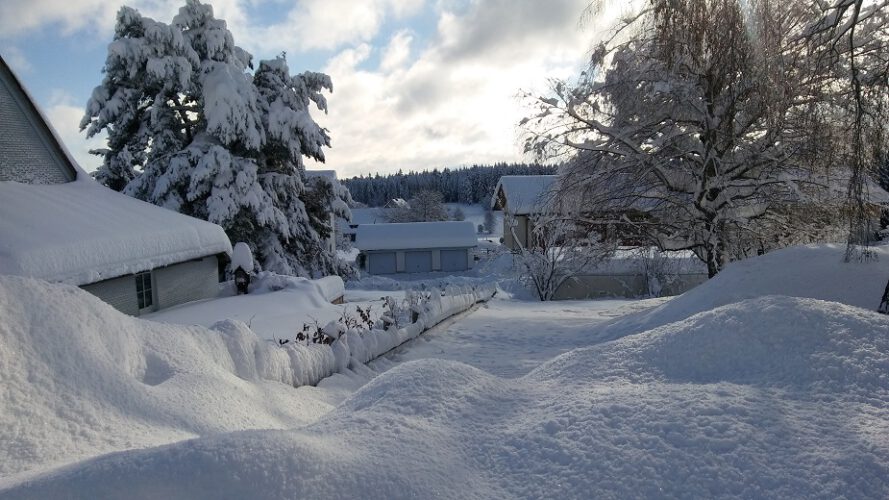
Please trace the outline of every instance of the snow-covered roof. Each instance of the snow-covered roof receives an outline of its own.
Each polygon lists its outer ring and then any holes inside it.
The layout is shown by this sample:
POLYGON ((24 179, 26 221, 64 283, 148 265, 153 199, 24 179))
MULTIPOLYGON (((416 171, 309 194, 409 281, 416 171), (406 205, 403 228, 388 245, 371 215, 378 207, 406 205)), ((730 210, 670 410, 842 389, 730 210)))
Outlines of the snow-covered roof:
POLYGON ((371 208, 355 208, 351 209, 353 225, 368 224, 378 224, 388 222, 388 216, 392 213, 392 209, 388 209, 380 207, 375 207, 371 208))
POLYGON ((513 215, 525 215, 542 212, 542 205, 547 202, 548 195, 555 185, 557 175, 539 175, 517 176, 511 175, 501 177, 495 188, 491 204, 492 208, 501 209, 513 215), (503 202, 501 204, 501 192, 503 202))
POLYGON ((0 182, 0 273, 27 276, 76 285, 86 284, 219 253, 231 253, 231 244, 220 226, 143 202, 103 187, 88 178, 81 178, 73 182, 51 185, 34 185, 15 182, 0 182))
POLYGON ((364 250, 392 250, 446 248, 464 248, 477 246, 478 242, 474 225, 468 221, 445 221, 443 222, 420 222, 359 225, 356 231, 355 247, 364 250))

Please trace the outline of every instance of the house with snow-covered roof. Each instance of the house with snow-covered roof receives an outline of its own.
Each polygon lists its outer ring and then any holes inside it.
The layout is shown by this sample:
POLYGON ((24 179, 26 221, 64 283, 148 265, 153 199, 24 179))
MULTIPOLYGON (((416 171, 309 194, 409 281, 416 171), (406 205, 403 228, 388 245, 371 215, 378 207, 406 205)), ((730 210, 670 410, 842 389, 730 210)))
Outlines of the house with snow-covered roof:
POLYGON ((556 188, 557 175, 529 175, 525 176, 509 175, 500 178, 495 188, 491 203, 492 209, 504 211, 503 245, 511 249, 529 246, 529 239, 534 227, 534 216, 544 213, 552 199, 552 194, 556 188))
POLYGON ((368 224, 383 224, 388 223, 392 216, 394 209, 389 209, 382 207, 367 207, 363 208, 351 208, 351 214, 352 216, 350 221, 338 220, 338 229, 343 234, 344 238, 353 243, 356 241, 357 228, 361 225, 368 224))
POLYGON ((18 275, 79 286, 123 312, 134 315, 216 295, 219 289, 220 271, 232 249, 229 240, 221 227, 128 197, 97 184, 74 161, 22 85, 0 57, 0 274, 18 275))
POLYGON ((364 269, 371 274, 415 273, 440 271, 445 272, 458 272, 470 269, 473 261, 472 250, 478 243, 474 225, 468 221, 444 221, 440 222, 419 222, 358 225, 357 229, 355 245, 364 255, 364 269))

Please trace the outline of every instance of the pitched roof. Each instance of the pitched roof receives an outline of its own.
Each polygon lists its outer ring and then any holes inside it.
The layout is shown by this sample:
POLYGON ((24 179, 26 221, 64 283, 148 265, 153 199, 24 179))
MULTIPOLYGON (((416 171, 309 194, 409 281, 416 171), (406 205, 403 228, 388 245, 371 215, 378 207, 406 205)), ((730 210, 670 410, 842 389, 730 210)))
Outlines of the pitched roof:
POLYGON ((77 285, 86 284, 219 253, 231 253, 230 241, 220 226, 137 200, 106 188, 87 178, 63 184, 37 185, 0 181, 0 273, 26 276, 77 285))
POLYGON ((355 247, 361 250, 391 250, 476 247, 478 243, 474 225, 468 221, 444 221, 442 222, 420 222, 359 225, 356 231, 355 247))
POLYGON ((555 189, 557 177, 556 175, 534 175, 522 176, 508 175, 500 178, 495 188, 491 204, 492 208, 501 209, 513 215, 525 215, 542 212, 550 193, 555 189))

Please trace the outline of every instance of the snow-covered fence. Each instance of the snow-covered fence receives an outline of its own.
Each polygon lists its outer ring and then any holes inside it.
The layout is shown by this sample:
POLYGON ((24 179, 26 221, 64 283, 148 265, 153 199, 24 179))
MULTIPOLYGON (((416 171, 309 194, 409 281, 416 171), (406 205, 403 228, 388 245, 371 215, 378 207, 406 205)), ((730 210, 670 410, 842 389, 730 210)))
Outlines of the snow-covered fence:
POLYGON ((392 327, 388 329, 375 328, 370 330, 325 328, 325 334, 336 338, 330 344, 292 343, 277 345, 261 339, 241 321, 226 320, 217 323, 211 328, 221 334, 234 363, 233 370, 239 377, 250 380, 265 379, 278 381, 296 386, 316 384, 324 378, 353 366, 366 363, 410 340, 448 318, 467 310, 477 303, 489 300, 495 293, 495 285, 470 287, 451 286, 443 290, 434 289, 416 293, 423 296, 418 300, 409 301, 414 320, 402 327, 392 327))

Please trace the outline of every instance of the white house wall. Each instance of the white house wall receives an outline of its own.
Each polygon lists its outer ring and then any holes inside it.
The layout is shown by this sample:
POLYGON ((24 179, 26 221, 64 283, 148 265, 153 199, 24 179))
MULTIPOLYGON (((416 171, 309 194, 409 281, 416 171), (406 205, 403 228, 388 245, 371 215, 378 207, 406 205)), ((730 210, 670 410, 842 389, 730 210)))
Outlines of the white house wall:
POLYGON ((123 313, 135 316, 139 315, 136 285, 134 274, 81 286, 81 288, 94 295, 123 313))
POLYGON ((460 270, 468 270, 472 268, 473 260, 470 249, 465 248, 461 249, 420 249, 416 250, 412 249, 384 251, 374 251, 368 252, 368 262, 365 267, 368 272, 372 274, 381 274, 376 271, 381 267, 375 263, 371 263, 375 256, 382 258, 381 256, 395 254, 395 273, 409 273, 406 264, 406 253, 427 253, 431 254, 431 271, 436 272, 442 270, 442 263, 441 252, 446 250, 449 251, 461 251, 466 253, 466 268, 460 270))
MULTIPOLYGON (((553 299, 562 300, 593 299, 607 297, 620 297, 633 298, 647 296, 649 292, 646 277, 640 274, 615 274, 613 275, 595 275, 579 276, 565 282, 557 289, 553 299)), ((706 273, 701 274, 683 274, 675 276, 661 284, 660 296, 669 296, 678 295, 687 291, 706 281, 708 277, 706 273)))
POLYGON ((528 234, 530 230, 530 223, 527 215, 521 215, 511 216, 505 213, 504 218, 504 232, 503 236, 504 240, 504 246, 511 249, 515 249, 520 248, 515 239, 524 247, 527 248, 528 242, 528 234), (510 227, 510 221, 514 221, 515 227, 510 227))
POLYGON ((156 304, 159 309, 183 303, 215 296, 219 289, 218 261, 216 256, 211 256, 198 260, 190 261, 154 270, 152 283, 156 291, 156 304))
MULTIPOLYGON (((218 270, 218 259, 214 255, 153 270, 151 278, 154 308, 161 309, 188 302, 212 297, 218 294, 219 289, 218 270)), ((135 274, 120 277, 82 286, 81 288, 96 296, 125 314, 138 316, 140 312, 138 306, 135 274)))

